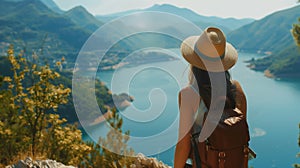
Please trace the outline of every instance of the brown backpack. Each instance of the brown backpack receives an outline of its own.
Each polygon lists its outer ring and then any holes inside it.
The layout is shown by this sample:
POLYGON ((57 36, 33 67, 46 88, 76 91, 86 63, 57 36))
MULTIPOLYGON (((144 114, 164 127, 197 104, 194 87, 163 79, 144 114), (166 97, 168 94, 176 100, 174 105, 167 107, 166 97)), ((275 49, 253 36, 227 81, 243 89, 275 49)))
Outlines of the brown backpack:
MULTIPOLYGON (((246 118, 241 111, 237 108, 233 109, 225 109, 221 118, 217 126, 213 132, 206 141, 200 143, 197 141, 200 133, 193 134, 192 139, 192 145, 194 143, 193 151, 194 149, 193 163, 194 167, 200 168, 200 163, 196 164, 195 161, 201 162, 201 168, 248 168, 248 160, 249 154, 252 154, 252 157, 256 157, 254 152, 249 148, 248 143, 250 139, 246 118), (194 158, 198 156, 200 158, 194 158)), ((204 116, 204 121, 206 121, 207 111, 204 116)))

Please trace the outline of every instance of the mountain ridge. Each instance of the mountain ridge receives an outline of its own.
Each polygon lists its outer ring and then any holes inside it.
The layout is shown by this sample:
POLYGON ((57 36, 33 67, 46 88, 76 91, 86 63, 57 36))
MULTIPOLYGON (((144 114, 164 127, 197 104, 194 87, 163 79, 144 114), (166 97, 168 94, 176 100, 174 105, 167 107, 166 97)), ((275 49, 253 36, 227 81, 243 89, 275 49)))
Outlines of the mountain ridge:
POLYGON ((222 18, 210 16, 204 16, 197 13, 191 10, 190 9, 177 7, 173 5, 168 4, 164 4, 160 5, 156 4, 148 8, 142 9, 131 10, 105 15, 96 15, 96 18, 105 22, 107 22, 119 17, 139 12, 147 11, 165 12, 177 15, 182 17, 188 20, 193 22, 201 28, 203 29, 208 26, 216 26, 222 28, 225 33, 229 32, 240 27, 241 26, 252 22, 255 19, 250 19, 248 18, 244 19, 226 18, 222 18))
MULTIPOLYGON (((12 43, 27 49, 28 52, 44 50, 48 51, 47 59, 57 57, 66 56, 69 62, 75 62, 78 53, 82 46, 94 31, 103 24, 98 20, 82 6, 78 6, 61 14, 53 11, 42 1, 54 2, 51 0, 0 0, 0 37, 2 44, 8 43, 12 43)), ((275 55, 283 50, 293 44, 293 39, 289 32, 292 27, 292 23, 296 22, 299 16, 297 12, 300 10, 300 5, 291 8, 276 12, 261 19, 245 24, 240 22, 243 26, 227 35, 227 39, 236 46, 239 50, 243 50, 255 52, 260 51, 269 51, 273 52, 273 57, 279 59, 275 55)), ((133 50, 139 48, 146 46, 139 42, 144 41, 151 46, 153 45, 167 48, 180 46, 180 41, 172 41, 171 38, 148 33, 148 34, 134 37, 118 43, 117 47, 122 47, 122 50, 130 49, 133 50)), ((132 10, 121 13, 123 15, 127 12, 131 13, 137 11, 154 11, 167 12, 175 14, 180 11, 181 16, 189 19, 200 27, 213 26, 218 26, 208 22, 202 22, 202 19, 214 20, 219 23, 226 24, 221 22, 223 18, 201 16, 189 9, 183 8, 179 8, 175 6, 167 4, 155 5, 149 8, 140 10, 132 10)), ((174 24, 161 27, 164 31, 171 31, 175 33, 181 33, 174 24)), ((235 19, 228 18, 224 21, 230 25, 234 25, 235 19)), ((113 28, 115 33, 122 34, 122 30, 118 28, 113 28)), ((231 30, 224 26, 222 28, 226 34, 231 30)), ((110 34, 103 38, 109 39, 115 34, 110 34)), ((116 13, 111 17, 116 17, 120 14, 116 13)), ((131 21, 127 24, 135 24, 135 22, 131 21)), ((276 71, 271 68, 272 73, 276 71)), ((96 45, 101 47, 101 44, 96 45)))
POLYGON ((56 3, 52 0, 39 0, 42 2, 50 9, 55 12, 60 14, 64 13, 64 11, 60 9, 56 3))
POLYGON ((248 24, 228 34, 228 38, 238 49, 252 52, 263 51, 261 52, 269 51, 274 52, 283 48, 287 47, 293 43, 293 39, 290 33, 289 33, 292 27, 292 24, 297 22, 298 16, 299 18, 300 5, 294 7, 275 12, 265 17, 250 24, 248 24))
POLYGON ((0 36, 1 42, 10 43, 25 48, 29 55, 42 49, 43 47, 44 53, 48 53, 46 57, 50 58, 54 55, 59 55, 60 58, 63 54, 68 57, 69 55, 73 57, 79 50, 86 40, 90 35, 90 32, 81 28, 73 22, 70 18, 54 12, 39 0, 27 0, 16 2, 0 1, 0 14, 4 12, 8 14, 0 16, 0 36))
POLYGON ((269 53, 269 55, 261 59, 254 59, 249 61, 249 68, 260 71, 264 71, 266 76, 274 78, 295 78, 300 76, 300 52, 298 48, 295 43, 291 33, 292 25, 297 23, 299 17, 300 5, 297 6, 279 11, 278 11, 267 16, 250 24, 244 26, 233 32, 228 35, 228 40, 235 45, 235 47, 241 51, 252 52, 265 53, 269 53))
POLYGON ((68 17, 75 23, 83 28, 91 31, 91 33, 92 33, 100 27, 100 26, 104 24, 98 20, 82 6, 77 6, 65 12, 64 15, 68 17))

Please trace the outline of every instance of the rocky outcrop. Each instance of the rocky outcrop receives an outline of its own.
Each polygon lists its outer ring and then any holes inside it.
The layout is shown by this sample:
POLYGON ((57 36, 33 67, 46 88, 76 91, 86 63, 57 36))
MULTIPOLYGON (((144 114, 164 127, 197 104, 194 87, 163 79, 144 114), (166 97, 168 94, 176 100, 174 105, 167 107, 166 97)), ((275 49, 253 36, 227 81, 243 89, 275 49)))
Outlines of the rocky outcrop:
POLYGON ((4 168, 76 168, 72 166, 67 166, 61 163, 57 162, 53 160, 38 160, 34 161, 29 157, 28 156, 25 160, 21 160, 17 162, 17 163, 13 165, 7 166, 4 168))
POLYGON ((159 161, 155 158, 149 158, 140 153, 135 157, 134 163, 131 166, 131 168, 172 168, 169 166, 164 164, 163 162, 159 161))
POLYGON ((271 73, 271 71, 267 69, 267 70, 264 71, 264 75, 269 78, 275 78, 274 74, 271 73))
MULTIPOLYGON (((29 157, 28 156, 25 160, 21 160, 16 163, 17 164, 7 166, 4 168, 76 168, 72 166, 67 166, 61 163, 57 162, 56 161, 47 159, 48 160, 37 160, 35 161, 33 160, 29 157)), ((132 168, 172 168, 161 161, 159 161, 155 158, 149 158, 140 153, 135 157, 133 164, 129 167, 132 168)))
POLYGON ((130 103, 134 101, 134 97, 129 95, 126 93, 122 93, 117 95, 115 93, 112 97, 114 102, 114 104, 118 109, 118 110, 122 111, 126 109, 126 108, 132 104, 130 103))

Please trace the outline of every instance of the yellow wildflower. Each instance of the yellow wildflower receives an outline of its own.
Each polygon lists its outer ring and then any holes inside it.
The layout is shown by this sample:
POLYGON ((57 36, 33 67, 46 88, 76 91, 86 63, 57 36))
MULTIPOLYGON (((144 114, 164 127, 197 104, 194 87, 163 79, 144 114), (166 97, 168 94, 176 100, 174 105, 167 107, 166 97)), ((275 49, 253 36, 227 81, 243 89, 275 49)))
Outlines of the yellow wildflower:
POLYGON ((3 81, 7 82, 11 82, 13 80, 9 77, 7 76, 5 77, 4 77, 3 81))

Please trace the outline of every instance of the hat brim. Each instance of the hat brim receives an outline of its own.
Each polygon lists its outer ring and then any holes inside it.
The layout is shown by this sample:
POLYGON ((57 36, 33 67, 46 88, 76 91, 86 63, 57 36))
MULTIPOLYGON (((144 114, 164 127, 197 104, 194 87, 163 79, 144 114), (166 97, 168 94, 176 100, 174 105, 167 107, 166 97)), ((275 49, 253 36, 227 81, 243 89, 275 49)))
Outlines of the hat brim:
MULTIPOLYGON (((212 72, 222 72, 228 70, 233 66, 236 64, 238 58, 238 54, 236 50, 230 43, 226 42, 225 54, 224 57, 213 61, 200 57, 194 50, 195 43, 196 43, 199 38, 199 36, 191 36, 183 41, 181 45, 181 52, 186 61, 195 66, 203 70, 209 71, 212 72)), ((216 53, 217 55, 217 50, 216 53)))

